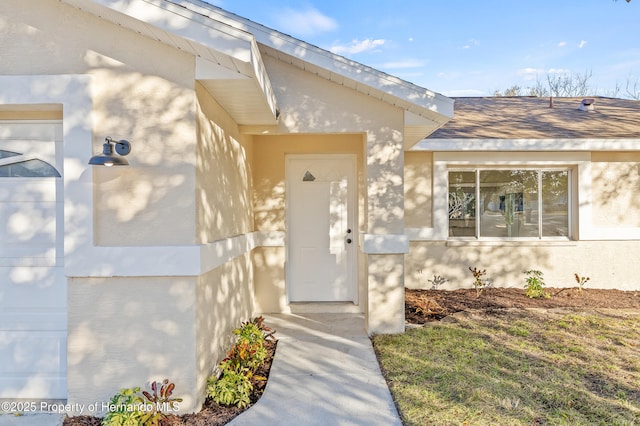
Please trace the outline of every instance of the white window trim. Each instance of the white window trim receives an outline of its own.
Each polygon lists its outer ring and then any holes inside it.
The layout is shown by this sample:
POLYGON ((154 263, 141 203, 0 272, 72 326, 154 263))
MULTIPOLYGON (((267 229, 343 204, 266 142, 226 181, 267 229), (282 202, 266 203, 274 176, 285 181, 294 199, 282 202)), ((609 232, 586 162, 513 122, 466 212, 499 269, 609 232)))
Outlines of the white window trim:
MULTIPOLYGON (((433 159, 434 163, 433 172, 433 214, 434 226, 432 239, 439 240, 453 240, 449 238, 448 219, 448 169, 495 168, 533 168, 538 169, 572 167, 577 168, 578 187, 580 185, 582 173, 581 169, 590 164, 592 154, 581 152, 518 152, 514 153, 478 152, 436 152, 433 159)), ((576 213, 582 218, 582 209, 588 209, 590 214, 591 205, 584 205, 580 198, 584 196, 583 188, 579 187, 577 194, 572 193, 572 205, 578 206, 579 213, 572 209, 570 220, 573 224, 572 239, 578 239, 582 234, 581 224, 576 213)), ((504 239, 506 241, 540 241, 547 242, 556 240, 562 242, 567 242, 567 238, 552 238, 532 238, 504 239)), ((500 239, 486 238, 485 241, 495 241, 500 239)), ((481 241, 474 237, 468 241, 481 241)))

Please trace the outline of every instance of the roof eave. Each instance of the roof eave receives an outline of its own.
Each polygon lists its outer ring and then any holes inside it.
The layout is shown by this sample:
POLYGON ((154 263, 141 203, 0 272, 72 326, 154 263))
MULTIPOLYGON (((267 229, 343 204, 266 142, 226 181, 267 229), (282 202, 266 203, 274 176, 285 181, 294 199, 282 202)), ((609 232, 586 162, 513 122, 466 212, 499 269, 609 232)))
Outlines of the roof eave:
POLYGON ((214 6, 207 4, 200 0, 172 0, 180 4, 187 4, 217 21, 224 23, 252 34, 260 45, 262 52, 304 70, 405 110, 405 118, 410 122, 414 116, 421 117, 419 125, 414 122, 410 124, 410 134, 404 145, 408 148, 440 127, 453 117, 454 101, 445 96, 335 54, 214 6))
POLYGON ((60 0, 71 6, 147 37, 194 55, 196 59, 196 74, 193 78, 200 81, 237 123, 244 125, 270 125, 277 123, 277 101, 257 45, 255 36, 223 22, 216 21, 176 2, 165 0, 60 0), (244 96, 244 102, 237 102, 238 96, 244 96), (232 86, 234 90, 218 90, 232 86))

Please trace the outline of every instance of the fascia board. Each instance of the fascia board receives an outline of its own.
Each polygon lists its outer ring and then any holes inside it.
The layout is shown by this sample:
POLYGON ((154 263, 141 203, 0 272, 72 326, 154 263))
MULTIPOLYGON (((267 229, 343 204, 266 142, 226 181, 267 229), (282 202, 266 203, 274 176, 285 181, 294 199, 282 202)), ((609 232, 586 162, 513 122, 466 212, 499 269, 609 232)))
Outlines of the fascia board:
POLYGON ((411 148, 410 151, 640 151, 640 139, 503 139, 424 139, 411 148))

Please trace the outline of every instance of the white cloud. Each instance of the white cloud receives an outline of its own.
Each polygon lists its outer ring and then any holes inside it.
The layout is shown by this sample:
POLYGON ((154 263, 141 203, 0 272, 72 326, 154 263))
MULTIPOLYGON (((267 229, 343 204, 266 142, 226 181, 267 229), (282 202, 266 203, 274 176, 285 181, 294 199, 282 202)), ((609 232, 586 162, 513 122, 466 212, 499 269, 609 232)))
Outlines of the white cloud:
POLYGON ((381 39, 377 39, 373 40, 369 39, 361 40, 355 40, 351 41, 348 45, 336 45, 332 46, 329 50, 335 54, 346 55, 361 53, 361 52, 373 50, 380 46, 384 45, 385 40, 381 39))
POLYGON ((560 47, 564 47, 568 44, 567 43, 566 41, 563 41, 559 42, 557 46, 560 47))
POLYGON ((550 74, 554 74, 563 75, 571 74, 571 71, 568 69, 561 69, 551 68, 547 70, 546 73, 550 74))
POLYGON ((531 81, 536 80, 536 78, 540 75, 544 73, 544 70, 540 69, 532 68, 524 68, 517 71, 516 74, 520 76, 526 81, 531 81))
POLYGON ((579 48, 583 48, 587 43, 587 41, 583 40, 582 39, 578 45, 579 48))
POLYGON ((286 8, 279 13, 276 19, 278 26, 283 32, 287 32, 293 35, 307 36, 332 31, 338 28, 337 22, 331 18, 323 14, 315 8, 310 8, 303 10, 295 10, 290 8, 286 8))
POLYGON ((477 40, 475 39, 471 39, 467 41, 469 42, 463 46, 463 49, 469 49, 473 47, 481 45, 479 44, 481 43, 477 40))

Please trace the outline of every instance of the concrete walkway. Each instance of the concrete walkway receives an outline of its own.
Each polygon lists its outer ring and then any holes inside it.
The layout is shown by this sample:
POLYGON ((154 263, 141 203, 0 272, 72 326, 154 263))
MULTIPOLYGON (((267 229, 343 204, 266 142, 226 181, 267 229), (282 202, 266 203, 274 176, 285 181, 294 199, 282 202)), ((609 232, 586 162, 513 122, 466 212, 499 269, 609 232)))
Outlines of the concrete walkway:
MULTIPOLYGON (((285 426, 290 425, 321 426, 372 425, 398 426, 402 425, 387 385, 381 374, 371 343, 365 331, 363 315, 357 314, 299 314, 295 315, 265 315, 265 323, 276 330, 278 345, 265 393, 257 403, 228 424, 234 426, 285 426)), ((22 416, 0 415, 0 426, 60 426, 65 416, 49 414, 22 416)))
POLYGON ((304 314, 300 315, 265 315, 265 324, 275 329, 278 342, 276 354, 264 394, 258 402, 248 410, 229 423, 233 426, 306 425, 333 425, 402 425, 390 392, 382 375, 370 341, 365 331, 363 315, 355 314, 304 314))

